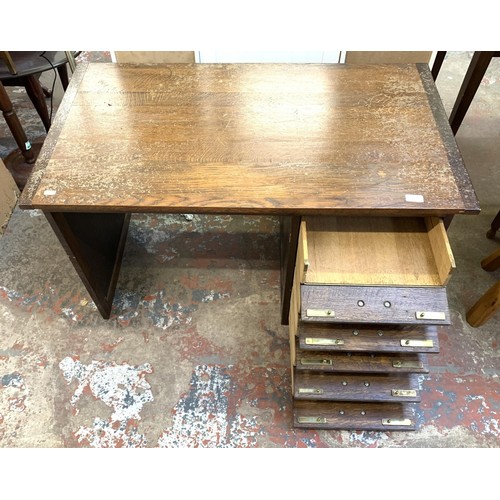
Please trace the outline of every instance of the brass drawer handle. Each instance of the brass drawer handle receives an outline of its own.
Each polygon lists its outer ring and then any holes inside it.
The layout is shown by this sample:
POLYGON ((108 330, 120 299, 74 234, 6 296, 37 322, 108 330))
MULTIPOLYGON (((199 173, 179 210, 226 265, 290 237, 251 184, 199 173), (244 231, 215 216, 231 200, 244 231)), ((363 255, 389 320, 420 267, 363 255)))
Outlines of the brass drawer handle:
POLYGON ((400 344, 401 342, 401 346, 406 347, 432 347, 435 345, 434 344, 433 340, 424 339, 420 340, 405 339, 401 339, 400 344))
POLYGON ((430 311, 415 311, 415 316, 417 320, 438 320, 442 321, 446 319, 446 316, 444 312, 430 311))
POLYGON ((331 345, 344 345, 344 340, 342 339, 317 338, 306 338, 305 340, 305 344, 308 345, 328 346, 331 345))
POLYGON ((406 361, 397 360, 393 361, 392 366, 395 368, 406 368, 413 369, 411 368, 419 369, 423 368, 423 363, 419 361, 406 361))
POLYGON ((335 313, 333 310, 329 309, 307 309, 306 312, 306 316, 309 317, 329 317, 333 318, 335 317, 335 313))
POLYGON ((303 416, 297 418, 298 423, 305 424, 318 424, 318 423, 322 424, 326 424, 326 419, 325 417, 307 416, 303 416))
POLYGON ((391 390, 391 395, 395 397, 416 397, 417 395, 417 391, 415 390, 395 389, 392 389, 394 390, 391 390))
POLYGON ((299 394, 323 394, 323 389, 317 388, 299 388, 298 391, 299 394))
POLYGON ((305 358, 301 358, 300 363, 301 365, 308 366, 329 366, 333 365, 333 361, 330 359, 321 359, 305 358))
POLYGON ((413 422, 409 419, 382 419, 382 423, 383 425, 392 426, 411 426, 413 422))

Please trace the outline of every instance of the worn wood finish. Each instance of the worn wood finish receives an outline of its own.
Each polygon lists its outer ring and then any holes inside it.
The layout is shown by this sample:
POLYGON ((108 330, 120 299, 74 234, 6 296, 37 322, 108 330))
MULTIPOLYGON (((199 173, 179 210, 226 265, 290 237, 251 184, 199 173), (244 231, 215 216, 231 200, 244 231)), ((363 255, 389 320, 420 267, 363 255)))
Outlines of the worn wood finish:
MULTIPOLYGON (((463 168, 464 163, 463 158, 459 149, 444 106, 430 70, 427 64, 417 64, 417 68, 420 73, 422 84, 426 92, 429 102, 430 107, 434 116, 435 122, 448 156, 448 161, 453 174, 455 183, 458 188, 461 195, 463 204, 471 209, 469 213, 479 213, 480 210, 476 194, 472 186, 469 174, 467 169, 463 168)), ((452 217, 452 212, 445 214, 448 218, 452 217)))
POLYGON ((440 286, 446 283, 454 264, 453 258, 443 222, 437 218, 379 217, 304 217, 301 227, 302 234, 299 239, 305 247, 302 253, 306 270, 303 282, 321 284, 386 285, 419 286, 440 286))
POLYGON ((119 272, 130 218, 130 214, 78 213, 46 213, 47 218, 66 251, 72 263, 102 316, 106 319, 110 317, 114 293, 119 272))
POLYGON ((31 204, 31 200, 38 189, 48 164, 51 158, 52 153, 56 146, 62 129, 70 110, 84 75, 84 69, 79 66, 73 75, 52 123, 50 130, 46 137, 28 181, 21 194, 19 205, 22 208, 32 208, 31 204))
POLYGON ((450 324, 450 317, 446 289, 445 287, 411 287, 355 286, 301 285, 301 318, 302 322, 357 323, 414 324, 450 324), (421 317, 421 312, 426 312, 443 314, 442 319, 421 317), (331 311, 330 315, 318 316, 317 310, 331 311))
MULTIPOLYGON (((447 146, 441 139, 422 79, 416 65, 336 65, 256 64, 228 65, 212 64, 130 65, 98 63, 78 66, 82 81, 58 139, 52 146, 42 175, 34 180, 38 187, 29 189, 30 196, 23 197, 23 206, 53 211, 82 211, 167 212, 313 214, 401 214, 401 210, 415 214, 446 214, 478 211, 477 200, 464 202, 448 157, 447 146), (407 201, 406 195, 421 195, 424 202, 407 201)), ((465 170, 465 165, 456 163, 452 168, 465 170)))
POLYGON ((450 333, 450 327, 433 325, 415 326, 355 325, 343 325, 308 323, 300 322, 298 328, 297 336, 298 336, 300 349, 314 351, 320 349, 326 352, 350 352, 373 353, 439 353, 439 332, 450 333), (330 343, 322 345, 318 343, 308 343, 308 339, 318 339, 341 340, 338 344, 330 343), (413 346, 405 341, 423 341, 426 345, 413 346))
POLYGON ((358 403, 336 402, 302 401, 294 401, 294 427, 308 429, 353 430, 380 431, 384 432, 397 431, 411 431, 416 429, 414 404, 390 403, 358 403), (307 422, 301 422, 302 418, 307 418, 307 422))
POLYGON ((351 373, 429 373, 425 354, 364 354, 348 352, 344 353, 324 352, 318 351, 302 350, 298 346, 294 353, 296 357, 296 370, 301 371, 317 371, 329 373, 336 373, 340 372, 351 373))
POLYGON ((398 375, 380 374, 338 374, 310 372, 295 370, 295 378, 294 399, 299 400, 319 400, 356 402, 420 402, 420 395, 416 378, 411 374, 398 375), (412 391, 410 395, 406 395, 400 391, 412 391))

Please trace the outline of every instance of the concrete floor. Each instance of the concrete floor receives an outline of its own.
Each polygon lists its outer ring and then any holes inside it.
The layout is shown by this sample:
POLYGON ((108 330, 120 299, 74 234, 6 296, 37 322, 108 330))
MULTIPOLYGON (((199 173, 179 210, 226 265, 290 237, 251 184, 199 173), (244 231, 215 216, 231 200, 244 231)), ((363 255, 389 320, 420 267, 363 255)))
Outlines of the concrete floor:
MULTIPOLYGON (((135 215, 132 220, 111 319, 102 320, 42 213, 16 210, 0 244, 0 448, 111 447, 206 447, 437 448, 497 448, 500 443, 500 413, 498 340, 500 313, 481 328, 471 328, 464 319, 466 311, 500 275, 500 270, 489 274, 480 268, 480 260, 498 247, 498 241, 485 238, 489 224, 499 209, 500 107, 500 60, 494 60, 456 137, 481 203, 480 216, 456 216, 448 232, 458 267, 448 287, 454 334, 440 339, 441 353, 430 357, 431 373, 420 378, 422 401, 417 410, 418 430, 414 432, 305 431, 292 428, 288 340, 287 328, 280 325, 278 222, 274 217, 196 216, 190 222, 181 216, 135 215)), ((447 112, 451 110, 472 52, 449 52, 436 82, 447 112)), ((18 89, 8 89, 31 141, 45 134, 25 95, 18 89)), ((0 157, 5 158, 16 146, 2 120, 0 124, 0 157)), ((52 75, 43 76, 51 86, 52 75)))

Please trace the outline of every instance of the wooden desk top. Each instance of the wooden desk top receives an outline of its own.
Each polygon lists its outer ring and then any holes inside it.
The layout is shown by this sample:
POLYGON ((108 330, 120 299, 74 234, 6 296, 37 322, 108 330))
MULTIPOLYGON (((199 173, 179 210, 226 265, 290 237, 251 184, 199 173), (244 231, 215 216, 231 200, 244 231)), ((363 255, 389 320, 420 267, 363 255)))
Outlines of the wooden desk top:
POLYGON ((478 203, 427 65, 412 65, 212 64, 135 65, 96 63, 78 65, 20 202, 21 208, 39 208, 46 211, 105 211, 193 213, 308 214, 440 215, 479 212, 478 203))

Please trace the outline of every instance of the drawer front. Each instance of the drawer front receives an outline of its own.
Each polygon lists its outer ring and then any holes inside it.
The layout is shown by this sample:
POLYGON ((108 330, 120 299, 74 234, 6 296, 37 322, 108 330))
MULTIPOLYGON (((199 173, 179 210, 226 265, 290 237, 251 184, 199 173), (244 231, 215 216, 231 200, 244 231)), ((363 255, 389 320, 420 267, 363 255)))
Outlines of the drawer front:
POLYGON ((339 429, 380 431, 384 432, 393 431, 411 431, 416 430, 415 408, 410 404, 396 403, 363 403, 329 402, 295 400, 294 405, 294 427, 310 429, 339 429))
POLYGON ((313 400, 375 402, 420 402, 420 395, 417 380, 413 374, 399 375, 386 374, 382 375, 368 374, 337 374, 296 371, 295 376, 294 399, 299 400, 313 400))
POLYGON ((297 349, 295 362, 297 371, 309 371, 329 373, 373 373, 390 374, 413 373, 428 373, 425 354, 381 354, 375 355, 355 353, 341 353, 314 351, 297 349))
POLYGON ((297 335, 300 349, 306 351, 314 351, 319 350, 323 352, 366 353, 372 354, 379 353, 398 353, 402 354, 421 353, 439 353, 439 332, 449 335, 449 327, 432 325, 418 326, 377 326, 377 327, 353 324, 352 326, 321 323, 307 323, 301 322, 298 328, 297 335))
POLYGON ((305 322, 352 323, 412 324, 450 324, 450 317, 447 296, 445 287, 402 287, 301 285, 301 320, 305 322))

